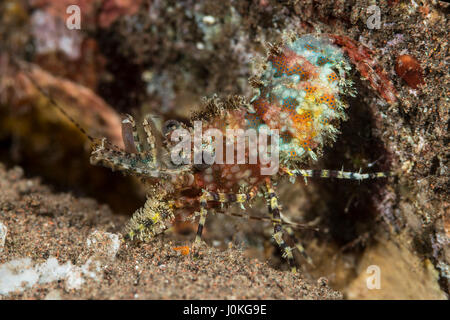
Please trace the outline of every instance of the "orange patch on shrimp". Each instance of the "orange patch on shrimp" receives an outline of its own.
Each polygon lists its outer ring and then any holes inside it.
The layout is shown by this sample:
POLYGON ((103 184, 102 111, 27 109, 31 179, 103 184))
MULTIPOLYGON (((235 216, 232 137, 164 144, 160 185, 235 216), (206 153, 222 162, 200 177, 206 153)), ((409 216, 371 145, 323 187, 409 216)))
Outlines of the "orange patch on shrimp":
POLYGON ((327 94, 323 94, 319 99, 320 103, 324 103, 328 105, 331 109, 335 109, 336 105, 336 101, 333 95, 327 94))
POLYGON ((317 91, 317 87, 315 86, 313 86, 308 83, 308 84, 305 85, 304 90, 306 91, 307 95, 313 94, 313 93, 317 91))
POLYGON ((328 81, 330 81, 332 83, 337 81, 338 79, 337 75, 334 72, 330 73, 327 77, 328 81))

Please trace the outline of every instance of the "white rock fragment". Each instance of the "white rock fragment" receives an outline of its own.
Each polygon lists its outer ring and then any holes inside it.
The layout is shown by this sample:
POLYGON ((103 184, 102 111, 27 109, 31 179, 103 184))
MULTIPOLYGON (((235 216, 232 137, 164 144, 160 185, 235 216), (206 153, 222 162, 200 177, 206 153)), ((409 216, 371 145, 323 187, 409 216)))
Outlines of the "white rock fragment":
POLYGON ((196 46, 198 50, 203 50, 205 49, 205 45, 203 43, 199 42, 198 43, 197 41, 196 46))
MULTIPOLYGON (((37 284, 43 284, 65 279, 65 290, 80 289, 88 277, 96 280, 100 280, 99 276, 101 271, 106 265, 106 263, 112 261, 120 248, 120 240, 119 235, 106 232, 95 231, 89 235, 87 242, 87 254, 84 258, 85 263, 81 263, 74 265, 69 261, 61 265, 55 257, 51 257, 41 264, 34 264, 30 258, 23 258, 10 261, 0 266, 0 295, 6 295, 15 291, 23 291, 37 284)), ((6 227, 0 223, 0 232, 4 233, 6 238, 6 227)))
POLYGON ((208 15, 209 16, 204 16, 202 20, 203 23, 207 25, 211 25, 215 24, 216 20, 215 17, 208 15))
POLYGON ((32 268, 31 269, 32 262, 30 258, 23 258, 19 259, 13 260, 2 265, 0 265, 0 295, 4 295, 17 290, 21 289, 22 290, 31 287, 38 281, 39 277, 38 273, 32 268))
POLYGON ((72 269, 72 265, 69 261, 64 264, 60 265, 58 261, 55 257, 51 257, 43 263, 39 264, 34 267, 35 271, 39 274, 39 283, 42 284, 51 282, 66 278, 72 269))
POLYGON ((60 280, 65 280, 65 290, 80 289, 81 285, 85 283, 85 277, 97 278, 97 274, 90 272, 88 263, 80 267, 72 265, 70 261, 60 265, 58 261, 55 257, 51 257, 46 261, 34 266, 30 258, 23 258, 10 261, 0 266, 0 295, 5 295, 15 291, 22 291, 32 287, 37 283, 44 284, 60 280))
POLYGON ((90 252, 92 257, 103 257, 110 261, 114 259, 117 253, 120 248, 120 240, 119 235, 107 232, 106 232, 96 230, 91 233, 88 237, 86 241, 87 247, 90 252))
POLYGON ((75 266, 71 266, 73 267, 67 275, 65 279, 66 280, 65 285, 66 290, 78 289, 82 288, 81 287, 85 282, 85 280, 83 276, 83 269, 75 266))
POLYGON ((6 238, 7 232, 7 228, 1 221, 0 224, 0 254, 3 251, 6 238))
POLYGON ((102 278, 98 277, 104 269, 114 260, 117 253, 120 248, 121 241, 119 235, 107 232, 95 230, 88 237, 86 241, 86 248, 82 254, 78 258, 78 265, 81 265, 81 270, 82 274, 98 281, 102 278))
POLYGON ((70 262, 60 265, 58 261, 55 257, 50 257, 48 260, 40 264, 34 266, 30 258, 23 258, 10 261, 0 266, 0 295, 5 295, 18 290, 21 291, 30 288, 36 284, 44 284, 55 281, 62 280, 66 280, 66 290, 79 289, 81 285, 85 282, 82 276, 83 272, 82 268, 72 265, 70 262))

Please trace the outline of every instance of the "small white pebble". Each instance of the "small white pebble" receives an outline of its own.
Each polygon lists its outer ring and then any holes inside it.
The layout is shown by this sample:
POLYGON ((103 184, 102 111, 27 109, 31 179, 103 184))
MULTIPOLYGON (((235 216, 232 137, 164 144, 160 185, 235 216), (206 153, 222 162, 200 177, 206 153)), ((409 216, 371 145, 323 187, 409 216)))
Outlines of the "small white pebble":
POLYGON ((202 20, 204 24, 211 25, 215 24, 216 21, 214 17, 209 15, 208 16, 204 16, 202 20))
POLYGON ((95 230, 95 231, 91 233, 88 237, 86 241, 88 248, 95 250, 97 254, 103 253, 107 255, 111 259, 113 260, 120 248, 120 242, 119 235, 107 232, 95 230), (99 246, 95 246, 98 242, 99 246))
POLYGON ((7 233, 7 228, 1 221, 0 223, 0 252, 2 252, 4 247, 5 242, 7 233))

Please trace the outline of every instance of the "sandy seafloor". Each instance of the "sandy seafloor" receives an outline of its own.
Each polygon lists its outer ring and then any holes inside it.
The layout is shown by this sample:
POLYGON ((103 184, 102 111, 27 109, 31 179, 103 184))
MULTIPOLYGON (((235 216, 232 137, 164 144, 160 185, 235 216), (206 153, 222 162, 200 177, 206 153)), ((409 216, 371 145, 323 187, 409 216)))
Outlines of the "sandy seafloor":
POLYGON ((66 193, 53 193, 36 179, 24 179, 22 170, 18 167, 7 171, 0 165, 0 223, 7 229, 5 239, 1 241, 0 266, 0 297, 16 299, 341 299, 342 294, 329 288, 324 281, 314 282, 304 280, 302 276, 272 269, 265 263, 245 258, 241 249, 230 248, 224 251, 204 246, 199 257, 195 258, 191 255, 183 256, 173 249, 176 240, 168 234, 144 245, 136 246, 122 243, 118 232, 126 221, 124 217, 114 215, 107 206, 100 205, 92 199, 76 198, 66 193))

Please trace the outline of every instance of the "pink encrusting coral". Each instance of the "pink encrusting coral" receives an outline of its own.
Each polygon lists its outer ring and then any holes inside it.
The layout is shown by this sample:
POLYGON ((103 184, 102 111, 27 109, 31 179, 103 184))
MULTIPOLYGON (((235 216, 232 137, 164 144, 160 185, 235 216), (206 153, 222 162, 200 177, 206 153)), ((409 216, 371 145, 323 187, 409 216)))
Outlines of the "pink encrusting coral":
POLYGON ((316 159, 322 147, 327 141, 335 139, 338 121, 345 119, 344 109, 346 105, 340 97, 351 92, 351 82, 346 74, 350 68, 340 48, 333 46, 328 40, 319 36, 307 35, 293 40, 287 40, 280 46, 270 52, 259 77, 258 94, 252 99, 252 104, 255 114, 248 117, 248 123, 251 127, 255 122, 253 117, 261 119, 260 126, 280 130, 280 157, 285 160, 302 160, 308 158, 316 159))

